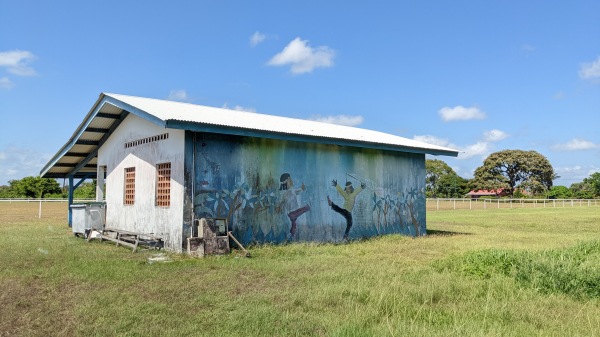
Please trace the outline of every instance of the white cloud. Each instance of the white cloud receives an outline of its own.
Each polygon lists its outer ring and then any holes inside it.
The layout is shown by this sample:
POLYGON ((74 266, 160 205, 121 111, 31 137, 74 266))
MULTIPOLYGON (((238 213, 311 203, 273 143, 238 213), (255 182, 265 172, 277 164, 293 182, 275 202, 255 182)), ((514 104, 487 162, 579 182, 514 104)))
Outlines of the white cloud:
POLYGON ((486 117, 485 113, 478 108, 474 107, 464 107, 460 105, 452 108, 448 107, 441 108, 438 112, 442 119, 447 122, 449 121, 460 120, 483 119, 486 117))
POLYGON ((452 148, 460 151, 458 155, 457 159, 468 159, 479 156, 483 158, 487 157, 492 151, 492 146, 490 142, 486 141, 479 141, 473 144, 466 145, 462 146, 452 143, 446 139, 440 138, 430 135, 418 135, 413 137, 414 140, 420 141, 431 144, 441 146, 452 148))
POLYGON ((18 50, 14 50, 12 51, 0 52, 0 67, 6 67, 8 72, 20 76, 32 76, 37 75, 36 71, 31 67, 28 64, 36 58, 31 52, 18 50))
POLYGON ((567 167, 557 168, 557 170, 561 170, 563 172, 568 172, 566 173, 574 172, 578 172, 582 171, 582 167, 578 165, 571 167, 567 167))
POLYGON ((581 64, 579 72, 579 76, 583 79, 596 80, 600 79, 600 56, 594 61, 589 63, 585 63, 581 64))
POLYGON ((8 145, 1 149, 0 150, 0 185, 8 184, 8 180, 21 179, 27 176, 38 176, 40 171, 50 158, 52 155, 44 155, 37 152, 36 150, 27 148, 22 148, 15 145, 8 145))
POLYGON ((586 150, 600 148, 600 145, 587 140, 579 139, 575 138, 568 142, 563 144, 557 144, 551 147, 552 150, 559 151, 569 151, 586 150))
POLYGON ((464 153, 459 153, 458 159, 467 159, 478 156, 487 157, 491 152, 491 148, 490 143, 486 142, 479 142, 460 148, 464 153))
POLYGON ((189 100, 188 97, 187 92, 184 90, 171 90, 168 97, 168 100, 177 101, 186 102, 189 100))
POLYGON ((571 167, 556 167, 555 171, 560 177, 558 180, 559 182, 568 186, 573 183, 583 182, 583 179, 588 178, 592 174, 596 172, 600 172, 600 167, 588 166, 584 167, 580 165, 576 165, 571 167))
POLYGON ((7 77, 4 77, 0 78, 0 88, 9 89, 13 87, 14 85, 14 83, 7 77))
POLYGON ((314 48, 310 47, 307 40, 302 40, 298 37, 290 42, 283 50, 271 58, 267 64, 273 66, 280 66, 291 65, 290 71, 294 74, 311 73, 315 68, 324 67, 329 67, 333 66, 333 59, 335 55, 335 51, 327 46, 321 46, 314 48))
POLYGON ((492 129, 494 130, 485 131, 484 134, 484 140, 488 142, 496 142, 504 139, 508 137, 508 136, 509 135, 502 131, 497 129, 492 129))
POLYGON ((253 47, 259 44, 265 40, 266 38, 267 37, 263 34, 257 31, 250 37, 250 45, 253 47))
POLYGON ((446 139, 439 138, 431 135, 417 135, 413 137, 413 139, 419 141, 434 145, 442 146, 446 147, 450 147, 450 142, 446 139))
POLYGON ((354 116, 342 114, 339 115, 321 116, 320 115, 312 116, 310 120, 322 122, 326 123, 342 125, 349 126, 358 126, 364 122, 363 116, 358 115, 354 116))
POLYGON ((236 105, 232 107, 229 106, 228 103, 224 103, 226 104, 223 104, 222 108, 227 109, 239 111, 242 111, 254 113, 256 112, 256 109, 247 107, 239 106, 241 105, 236 105))
POLYGON ((523 44, 521 47, 522 50, 526 52, 532 52, 536 50, 537 49, 533 46, 529 44, 523 44))

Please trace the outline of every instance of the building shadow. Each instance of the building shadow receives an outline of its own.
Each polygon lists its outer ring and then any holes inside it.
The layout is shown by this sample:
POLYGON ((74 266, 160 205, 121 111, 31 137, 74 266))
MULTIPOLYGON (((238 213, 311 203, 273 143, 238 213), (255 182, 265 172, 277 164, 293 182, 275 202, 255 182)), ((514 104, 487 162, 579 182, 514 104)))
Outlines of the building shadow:
POLYGON ((449 231, 437 230, 433 230, 427 229, 427 236, 447 236, 466 235, 472 235, 472 233, 458 232, 449 231))

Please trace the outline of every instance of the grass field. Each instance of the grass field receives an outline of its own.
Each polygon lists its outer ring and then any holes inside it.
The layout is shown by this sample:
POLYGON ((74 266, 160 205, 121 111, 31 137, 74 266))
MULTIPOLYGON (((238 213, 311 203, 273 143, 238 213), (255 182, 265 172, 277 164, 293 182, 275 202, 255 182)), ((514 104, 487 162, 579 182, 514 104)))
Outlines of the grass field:
POLYGON ((238 254, 195 259, 177 255, 167 255, 170 262, 151 262, 157 251, 132 253, 129 249, 95 241, 89 242, 74 237, 66 225, 66 205, 62 203, 42 204, 42 219, 38 218, 38 204, 0 202, 0 336, 27 335, 38 336, 115 336, 373 336, 600 336, 600 207, 484 209, 428 212, 428 236, 416 239, 399 236, 389 236, 344 244, 302 244, 250 247, 253 258, 243 258, 238 254))

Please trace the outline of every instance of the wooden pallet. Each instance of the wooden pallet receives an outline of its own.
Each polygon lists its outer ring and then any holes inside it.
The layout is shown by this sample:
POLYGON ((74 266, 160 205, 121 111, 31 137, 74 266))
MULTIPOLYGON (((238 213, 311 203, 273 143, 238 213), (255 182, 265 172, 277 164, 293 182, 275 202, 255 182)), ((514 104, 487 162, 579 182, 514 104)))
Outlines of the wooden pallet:
MULTIPOLYGON (((105 228, 99 232, 99 237, 100 241, 106 240, 111 241, 116 243, 116 246, 123 245, 132 248, 132 252, 136 252, 139 247, 142 246, 155 249, 161 249, 164 245, 162 238, 154 235, 153 233, 141 233, 112 228, 105 228)), ((93 238, 90 234, 88 241, 93 238)))

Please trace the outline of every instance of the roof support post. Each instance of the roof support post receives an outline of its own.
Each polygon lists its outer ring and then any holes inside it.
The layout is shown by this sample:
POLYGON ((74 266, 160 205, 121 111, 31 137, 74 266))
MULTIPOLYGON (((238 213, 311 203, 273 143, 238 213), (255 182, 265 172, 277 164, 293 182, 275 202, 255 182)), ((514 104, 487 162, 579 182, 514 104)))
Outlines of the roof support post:
POLYGON ((96 202, 100 202, 104 201, 104 192, 105 178, 104 180, 105 175, 105 171, 106 167, 101 165, 100 164, 97 168, 96 187, 96 202))
POLYGON ((72 211, 71 206, 73 203, 73 193, 76 188, 87 179, 90 178, 90 174, 83 177, 75 184, 74 183, 74 176, 72 175, 68 177, 69 179, 68 201, 68 223, 69 227, 72 227, 72 211))
POLYGON ((72 228, 72 211, 71 206, 73 203, 73 193, 74 189, 73 184, 73 176, 69 176, 68 179, 69 179, 68 200, 68 226, 72 228))

